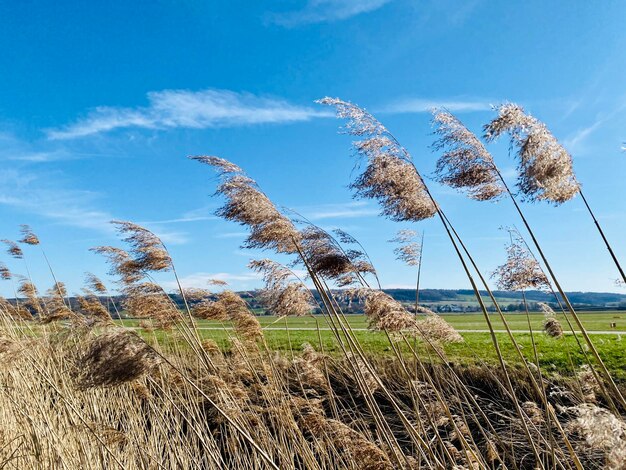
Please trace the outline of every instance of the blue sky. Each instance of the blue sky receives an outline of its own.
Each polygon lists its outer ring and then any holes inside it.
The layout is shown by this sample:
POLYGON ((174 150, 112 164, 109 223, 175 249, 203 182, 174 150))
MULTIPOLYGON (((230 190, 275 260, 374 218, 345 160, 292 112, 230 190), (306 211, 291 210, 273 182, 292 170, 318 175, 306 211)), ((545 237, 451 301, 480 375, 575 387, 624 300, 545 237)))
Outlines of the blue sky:
MULTIPOLYGON (((244 167, 278 205, 291 207, 325 228, 341 227, 355 235, 370 252, 385 286, 412 286, 415 273, 394 261, 388 241, 402 225, 379 219, 374 202, 353 200, 347 186, 354 175, 349 137, 336 133, 339 122, 312 101, 327 95, 353 101, 375 113, 411 152, 422 174, 431 175, 435 165, 428 108, 444 104, 476 132, 493 116, 490 105, 513 100, 547 123, 572 154, 577 175, 619 257, 626 261, 624 189, 626 125, 626 3, 620 1, 588 2, 405 0, 305 0, 277 2, 170 0, 151 2, 59 2, 2 2, 0 9, 0 237, 16 239, 20 223, 30 224, 39 235, 56 275, 78 291, 84 272, 106 273, 104 261, 87 250, 92 246, 117 243, 109 219, 124 219, 142 223, 165 239, 185 285, 204 287, 209 276, 225 279, 236 289, 259 287, 259 280, 245 268, 250 258, 265 255, 239 249, 246 230, 211 215, 220 202, 211 197, 217 183, 209 168, 187 160, 186 155, 209 154, 225 157, 244 167)), ((557 208, 539 204, 524 207, 566 290, 614 291, 617 274, 579 198, 557 208)), ((497 227, 519 223, 508 201, 481 204, 432 182, 434 194, 466 241, 486 274, 503 261, 506 236, 497 227)), ((435 288, 469 288, 468 284, 437 220, 429 220, 410 228, 425 231, 423 286, 435 288)), ((27 263, 35 281, 43 288, 53 283, 38 249, 27 247, 27 263)), ((514 181, 514 164, 504 143, 488 146, 507 175, 514 181)), ((23 262, 0 255, 14 272, 26 273, 23 262)), ((10 282, 0 285, 0 293, 12 295, 10 282)), ((172 286, 170 276, 161 277, 166 286, 172 286)))

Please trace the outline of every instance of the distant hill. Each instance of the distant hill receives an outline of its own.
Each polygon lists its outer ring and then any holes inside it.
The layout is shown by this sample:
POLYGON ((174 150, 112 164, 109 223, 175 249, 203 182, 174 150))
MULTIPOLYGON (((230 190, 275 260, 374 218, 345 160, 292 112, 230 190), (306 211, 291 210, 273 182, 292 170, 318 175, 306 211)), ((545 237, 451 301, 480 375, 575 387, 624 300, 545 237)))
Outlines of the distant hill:
MULTIPOLYGON (((419 303, 437 312, 444 313, 450 313, 479 312, 479 305, 472 290, 424 289, 419 291, 419 303)), ((587 292, 566 292, 568 298, 576 309, 585 311, 604 310, 626 310, 626 294, 587 292)), ((494 295, 503 311, 512 312, 525 310, 521 292, 494 291, 494 295)), ((545 302, 556 310, 560 310, 554 295, 538 291, 526 291, 525 295, 531 310, 538 310, 537 302, 545 302)), ((408 310, 412 310, 415 302, 415 290, 409 289, 383 289, 386 293, 405 305, 408 310)), ((239 292, 253 310, 259 314, 267 314, 260 300, 259 292, 254 290, 239 292)), ((339 299, 339 303, 344 313, 363 313, 363 303, 356 300, 349 302, 339 299)), ((486 291, 479 291, 485 300, 485 304, 490 312, 495 311, 486 291)), ((180 294, 169 294, 173 301, 182 309, 184 304, 180 294)), ((102 303, 108 306, 112 316, 116 316, 115 309, 109 299, 102 298, 102 303)), ((119 307, 124 299, 120 296, 113 296, 115 302, 119 307)), ((76 298, 72 297, 70 301, 73 308, 77 306, 76 298)), ((314 296, 319 300, 317 292, 313 291, 314 296)), ((11 303, 16 299, 9 299, 11 303)), ((336 298, 341 299, 341 295, 336 298)))
MULTIPOLYGON (((419 291, 419 303, 439 312, 479 312, 479 305, 472 290, 424 289, 419 291)), ((626 294, 586 292, 565 292, 574 307, 580 310, 626 310, 626 294)), ((501 308, 505 311, 524 311, 523 301, 521 292, 493 291, 495 296, 501 308)), ((554 295, 538 291, 526 291, 525 295, 531 309, 538 309, 537 302, 544 302, 556 309, 559 305, 554 295)), ((409 289, 383 289, 388 294, 411 309, 415 301, 415 290, 409 289)), ((240 293, 246 300, 252 308, 260 312, 265 311, 258 297, 258 291, 245 291, 240 293)), ((340 301, 341 308, 347 313, 362 313, 363 305, 357 301, 348 302, 340 301)), ((496 311, 489 300, 487 291, 479 291, 484 298, 489 311, 496 311)), ((179 296, 173 295, 176 300, 182 302, 179 296)), ((318 297, 317 292, 314 291, 314 296, 318 297)))

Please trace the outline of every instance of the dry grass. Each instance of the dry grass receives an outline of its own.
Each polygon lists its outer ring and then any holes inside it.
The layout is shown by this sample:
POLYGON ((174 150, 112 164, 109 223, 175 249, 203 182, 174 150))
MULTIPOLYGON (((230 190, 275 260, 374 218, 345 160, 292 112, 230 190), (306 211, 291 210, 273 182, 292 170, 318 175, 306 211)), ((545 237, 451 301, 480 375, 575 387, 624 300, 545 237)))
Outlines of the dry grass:
MULTIPOLYGON (((0 300, 0 467, 13 468, 368 469, 545 469, 622 468, 626 453, 626 403, 570 305, 518 205, 482 142, 449 113, 439 112, 435 117, 439 139, 434 148, 445 151, 437 167, 440 181, 468 192, 469 196, 483 201, 510 195, 548 271, 548 277, 521 237, 511 241, 507 261, 496 272, 500 285, 507 289, 550 288, 553 281, 581 331, 584 342, 574 335, 588 362, 568 379, 546 378, 539 367, 539 352, 531 332, 534 362, 529 364, 469 250, 437 202, 407 152, 378 120, 356 105, 328 97, 320 102, 337 108, 338 116, 348 120, 346 132, 359 138, 353 145, 366 167, 351 185, 357 196, 377 199, 385 216, 398 221, 417 222, 437 215, 468 277, 487 322, 500 367, 455 365, 446 356, 442 344, 463 341, 463 337, 440 317, 416 303, 413 313, 382 291, 372 261, 359 241, 341 230, 332 235, 311 223, 286 216, 238 166, 218 157, 192 157, 215 168, 221 180, 216 193, 226 200, 216 213, 249 229, 246 247, 267 249, 292 258, 290 266, 302 266, 319 296, 319 302, 290 268, 267 258, 250 264, 266 281, 261 296, 269 310, 280 317, 309 315, 315 306, 324 314, 313 319, 330 329, 342 355, 325 355, 322 342, 304 345, 301 354, 272 352, 268 347, 260 324, 243 298, 231 291, 185 290, 180 285, 171 255, 158 236, 132 222, 114 222, 127 249, 106 246, 93 249, 106 258, 123 297, 121 308, 144 321, 144 337, 113 325, 110 311, 120 311, 103 282, 89 273, 83 294, 72 304, 61 281, 42 294, 28 277, 17 277, 20 300, 0 300), (363 299, 370 328, 385 332, 392 358, 373 357, 364 350, 341 309, 333 286, 348 287, 342 294, 363 299), (475 276, 487 290, 519 361, 505 362, 475 276), (195 325, 198 318, 232 322, 227 350, 221 350, 213 340, 202 340, 195 325), (182 312, 151 275, 156 272, 172 273, 185 305, 182 312)), ((564 202, 580 190, 568 156, 545 126, 513 105, 505 105, 486 129, 489 140, 507 132, 519 148, 520 188, 528 199, 564 202)), ((422 249, 414 232, 404 229, 394 240, 398 259, 419 269, 422 249)), ((20 243, 3 239, 12 258, 27 261, 22 245, 42 244, 29 226, 22 226, 20 243)), ((564 332, 553 311, 546 310, 544 329, 550 337, 560 337, 564 332)), ((9 282, 16 276, 0 264, 0 276, 9 282)))

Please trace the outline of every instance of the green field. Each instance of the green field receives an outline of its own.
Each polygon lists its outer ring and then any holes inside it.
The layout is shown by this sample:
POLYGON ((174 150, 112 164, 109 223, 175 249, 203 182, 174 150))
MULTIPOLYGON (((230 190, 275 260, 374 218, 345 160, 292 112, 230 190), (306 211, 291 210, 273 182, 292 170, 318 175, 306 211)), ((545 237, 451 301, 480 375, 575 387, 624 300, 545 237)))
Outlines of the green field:
MULTIPOLYGON (((259 320, 263 326, 266 343, 271 349, 289 352, 299 350, 306 341, 330 354, 340 353, 340 346, 322 316, 281 319, 270 316, 260 316, 259 320)), ((615 331, 615 334, 591 334, 595 345, 606 364, 618 381, 626 380, 626 340, 622 340, 621 332, 626 333, 626 312, 609 311, 605 312, 580 313, 580 318, 588 331, 615 331), (615 323, 616 327, 611 329, 611 323, 615 323)), ((442 317, 461 332, 466 342, 458 344, 447 344, 444 348, 449 360, 463 364, 497 363, 497 359, 489 333, 482 332, 463 332, 463 330, 484 330, 488 328, 481 314, 449 314, 442 317)), ((584 354, 571 334, 559 339, 548 337, 542 331, 543 314, 531 314, 531 321, 540 364, 545 371, 569 374, 585 362, 584 354)), ((367 324, 364 315, 347 315, 347 320, 365 351, 372 354, 392 355, 393 351, 385 334, 366 330, 367 324)), ((527 359, 534 362, 534 354, 526 314, 506 314, 510 328, 515 331, 514 335, 527 359)), ((231 333, 230 325, 212 321, 200 320, 198 326, 201 337, 214 339, 222 348, 229 349, 231 333)), ((506 360, 512 364, 520 361, 506 333, 498 333, 497 337, 506 360)), ((176 331, 166 332, 158 331, 140 333, 148 337, 152 336, 160 341, 179 341, 179 335, 176 331)), ((433 354, 425 344, 418 343, 417 347, 420 355, 427 358, 433 354)), ((495 315, 491 316, 496 331, 504 329, 501 320, 495 315)), ((137 327, 138 320, 122 320, 126 327, 137 327)), ((566 332, 568 328, 563 317, 558 315, 566 332)), ((410 354, 405 346, 405 354, 410 354)))

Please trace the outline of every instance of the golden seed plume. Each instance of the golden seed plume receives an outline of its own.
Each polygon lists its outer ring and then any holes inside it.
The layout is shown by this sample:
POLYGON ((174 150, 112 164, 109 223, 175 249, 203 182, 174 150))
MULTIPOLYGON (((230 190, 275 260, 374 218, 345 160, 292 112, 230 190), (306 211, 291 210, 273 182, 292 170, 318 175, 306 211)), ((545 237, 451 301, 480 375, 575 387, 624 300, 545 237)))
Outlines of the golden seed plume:
POLYGON ((539 301, 538 305, 544 314, 544 320, 543 324, 544 330, 548 335, 555 338, 559 338, 563 336, 563 329, 561 324, 557 318, 555 313, 551 307, 545 303, 539 301))
POLYGON ((547 128, 545 124, 525 112, 521 106, 511 103, 504 103, 497 108, 498 116, 484 127, 485 138, 489 141, 493 141, 505 133, 509 135, 513 146, 517 147, 518 165, 519 172, 517 185, 523 194, 525 199, 532 202, 546 200, 558 205, 571 199, 580 191, 580 185, 576 179, 573 169, 572 159, 570 155, 547 128))
POLYGON ((417 240, 417 234, 415 231, 407 229, 403 229, 398 231, 395 237, 388 242, 399 244, 393 251, 397 259, 409 266, 418 266, 421 262, 421 245, 417 240))
POLYGON ((507 247, 507 258, 506 263, 496 268, 491 277, 496 279, 496 284, 499 290, 516 291, 520 291, 530 289, 548 290, 550 287, 550 282, 537 261, 528 250, 519 235, 512 235, 512 241, 507 247))
POLYGON ((136 335, 125 330, 116 329, 107 331, 93 338, 82 346, 82 350, 76 359, 75 366, 72 375, 78 389, 87 389, 97 387, 108 387, 117 385, 137 379, 156 366, 159 362, 158 356, 136 335))
POLYGON ((351 292, 354 297, 365 299, 364 312, 368 320, 370 328, 377 330, 386 331, 392 333, 403 331, 416 332, 416 320, 400 303, 387 294, 380 290, 368 289, 356 289, 351 292))
POLYGON ((505 189, 500 180, 493 159, 480 140, 453 115, 446 111, 436 111, 432 121, 435 128, 435 132, 439 137, 433 145, 434 149, 444 151, 437 162, 436 173, 439 181, 454 188, 465 190, 469 197, 480 201, 497 199, 502 195, 505 189))
POLYGON ((363 138, 353 144, 356 154, 367 161, 366 168, 350 186, 354 190, 357 197, 376 199, 382 208, 382 214, 396 221, 417 221, 429 218, 435 215, 436 207, 426 190, 423 180, 413 165, 409 154, 377 119, 365 110, 351 103, 335 98, 326 97, 316 102, 335 107, 338 117, 346 119, 345 133, 363 138))
POLYGON ((11 280, 13 276, 11 272, 7 266, 5 264, 0 262, 0 278, 3 280, 11 280))
POLYGON ((7 239, 3 239, 2 242, 7 245, 7 253, 13 257, 14 258, 19 259, 23 258, 23 252, 21 248, 16 243, 12 241, 7 239))
POLYGON ((102 280, 92 273, 87 272, 85 275, 85 282, 90 289, 98 294, 107 294, 107 289, 105 285, 102 280))
POLYGON ((313 299, 311 293, 300 281, 290 282, 293 277, 292 271, 277 262, 267 259, 261 260, 254 260, 249 263, 249 267, 262 275, 266 287, 260 291, 260 298, 263 304, 269 312, 279 317, 288 316, 303 316, 311 313, 313 309, 312 303, 313 299))
POLYGON ((18 242, 30 245, 39 245, 40 241, 36 234, 32 230, 30 226, 25 224, 20 225, 20 230, 22 237, 18 242))
POLYGON ((86 317, 96 321, 108 323, 113 322, 109 311, 95 295, 87 295, 85 296, 77 296, 76 300, 78 307, 78 311, 86 317))
POLYGON ((144 272, 152 272, 167 271, 171 269, 172 265, 172 260, 163 243, 158 236, 147 229, 137 224, 126 221, 113 221, 112 223, 116 225, 118 233, 123 236, 122 240, 130 245, 131 249, 130 252, 138 269, 144 272))
POLYGON ((157 284, 150 282, 144 282, 126 286, 123 291, 124 295, 123 306, 133 317, 140 318, 151 318, 159 328, 169 328, 182 318, 179 310, 172 300, 162 288, 157 284))
MULTIPOLYGON (((301 251, 309 266, 314 273, 324 278, 334 280, 338 286, 343 287, 359 282, 365 274, 376 274, 374 267, 366 258, 363 251, 355 249, 344 249, 329 233, 318 227, 312 225, 301 231, 301 251)), ((343 240, 355 243, 355 239, 344 232, 341 232, 343 240)))
POLYGON ((109 274, 119 276, 123 284, 129 285, 142 279, 145 274, 141 269, 139 265, 131 256, 128 252, 120 248, 109 246, 100 246, 89 249, 92 251, 105 257, 110 265, 110 269, 109 274))
POLYGON ((427 339, 431 342, 439 344, 450 343, 459 343, 464 342, 464 339, 456 329, 447 322, 439 315, 427 308, 422 306, 418 306, 418 312, 426 315, 426 317, 417 321, 416 326, 417 332, 420 337, 427 339))
POLYGON ((244 244, 245 248, 257 248, 272 249, 284 253, 293 253, 297 251, 296 244, 299 238, 298 232, 289 219, 281 214, 272 202, 259 188, 255 181, 248 177, 238 166, 218 157, 210 157, 200 156, 189 158, 214 167, 222 180, 215 193, 224 196, 227 202, 217 211, 216 215, 248 227, 251 231, 244 244))
POLYGON ((259 321, 250 310, 246 302, 237 293, 227 290, 217 293, 217 300, 205 299, 195 304, 192 308, 192 315, 200 318, 221 321, 232 321, 234 325, 234 330, 243 338, 247 340, 253 341, 262 337, 263 335, 259 321))

